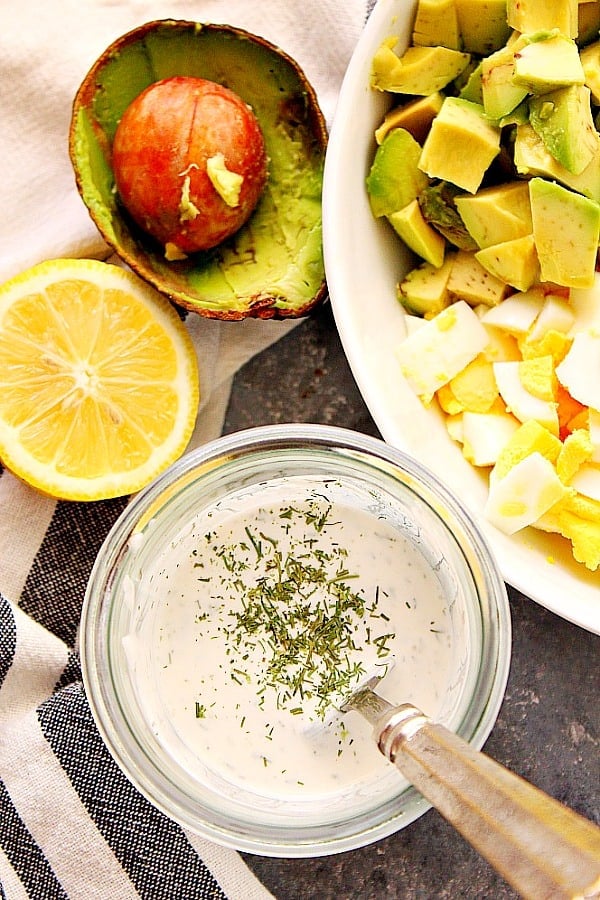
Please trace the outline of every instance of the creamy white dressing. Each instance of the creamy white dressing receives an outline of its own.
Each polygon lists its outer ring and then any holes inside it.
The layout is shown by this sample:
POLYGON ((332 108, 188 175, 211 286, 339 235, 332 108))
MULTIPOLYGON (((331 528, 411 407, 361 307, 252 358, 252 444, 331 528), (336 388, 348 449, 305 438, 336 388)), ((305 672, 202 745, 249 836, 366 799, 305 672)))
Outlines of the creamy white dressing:
POLYGON ((159 742, 196 780, 216 780, 230 792, 238 788, 272 800, 331 800, 354 791, 365 796, 382 788, 391 768, 375 746, 369 725, 356 713, 338 713, 343 698, 370 674, 388 670, 378 690, 392 702, 411 701, 435 718, 458 704, 465 667, 465 634, 456 637, 457 623, 447 585, 421 552, 409 526, 389 521, 374 502, 371 509, 350 502, 335 479, 278 478, 202 509, 156 557, 148 561, 133 590, 140 614, 137 626, 125 640, 128 660, 136 691, 159 742))

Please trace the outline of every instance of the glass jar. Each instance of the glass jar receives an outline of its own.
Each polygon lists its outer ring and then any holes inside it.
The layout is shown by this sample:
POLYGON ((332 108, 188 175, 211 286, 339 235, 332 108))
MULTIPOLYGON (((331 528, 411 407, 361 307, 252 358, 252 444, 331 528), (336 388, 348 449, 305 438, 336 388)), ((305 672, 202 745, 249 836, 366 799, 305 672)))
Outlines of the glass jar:
MULTIPOLYGON (((232 672, 223 672, 222 690, 214 685, 211 711, 204 702, 202 665, 222 627, 208 628, 209 604, 204 608, 205 578, 182 580, 181 567, 193 569, 197 544, 235 513, 248 532, 244 570, 254 550, 244 516, 251 522, 256 507, 267 509, 275 496, 290 509, 300 510, 308 492, 344 520, 355 511, 361 522, 360 543, 371 552, 375 571, 388 559, 387 587, 398 592, 399 619, 394 696, 389 696, 388 675, 381 690, 390 702, 418 702, 421 688, 437 677, 441 687, 427 712, 480 749, 493 726, 504 694, 510 661, 510 617, 505 587, 482 532, 458 499, 414 459, 376 439, 338 428, 292 424, 255 428, 220 438, 186 455, 131 501, 102 546, 89 580, 81 624, 81 657, 86 691, 96 723, 112 755, 128 777, 152 803, 183 826, 218 843, 243 851, 276 856, 316 856, 340 852, 373 842, 409 824, 430 806, 379 753, 358 713, 344 717, 343 730, 355 761, 354 774, 340 776, 344 766, 321 749, 320 723, 298 721, 298 731, 288 743, 290 762, 300 744, 314 740, 315 771, 333 779, 326 787, 295 791, 251 777, 251 737, 245 730, 212 745, 203 738, 212 718, 218 733, 220 716, 212 711, 219 698, 226 705, 232 672), (425 573, 430 588, 441 597, 442 629, 423 613, 405 654, 401 639, 408 624, 417 621, 406 586, 417 570, 425 573), (167 682, 161 627, 172 618, 173 631, 192 648, 179 682, 167 682), (385 554, 370 542, 384 526, 403 551, 385 554), (179 702, 190 682, 201 702, 187 699, 189 728, 182 729, 179 702), (166 603, 170 601, 174 613, 164 616, 166 603)), ((251 672, 243 672, 239 724, 256 705, 257 687, 251 672)), ((225 630, 239 642, 245 640, 239 615, 225 630)), ((361 566, 353 549, 346 562, 346 574, 361 566)), ((324 730, 340 715, 335 708, 322 724, 324 730)), ((221 724, 232 714, 223 706, 221 724)))

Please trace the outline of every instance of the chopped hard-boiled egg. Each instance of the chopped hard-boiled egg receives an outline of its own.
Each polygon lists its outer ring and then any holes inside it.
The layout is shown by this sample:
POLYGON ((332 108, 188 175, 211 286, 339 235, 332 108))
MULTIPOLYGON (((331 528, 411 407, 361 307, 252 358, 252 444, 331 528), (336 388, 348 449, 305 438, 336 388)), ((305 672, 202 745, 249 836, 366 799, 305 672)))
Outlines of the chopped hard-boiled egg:
POLYGON ((515 336, 504 330, 484 322, 488 336, 488 344, 483 352, 489 362, 514 361, 520 360, 522 356, 518 341, 515 336))
POLYGON ((462 414, 464 408, 462 404, 455 396, 449 383, 440 387, 436 393, 437 400, 443 411, 450 417, 456 417, 462 414))
POLYGON ((572 288, 570 291, 569 301, 570 305, 573 310, 575 319, 571 329, 571 335, 585 331, 591 328, 600 328, 600 273, 596 271, 594 285, 589 288, 572 288))
POLYGON ((406 313, 405 313, 404 317, 404 321, 406 328, 407 335, 409 335, 414 331, 418 330, 425 325, 426 321, 423 317, 406 313))
POLYGON ((502 362, 493 364, 494 373, 500 394, 505 402, 508 411, 522 422, 533 420, 537 421, 557 436, 559 431, 557 405, 555 401, 542 398, 537 392, 533 393, 524 382, 521 372, 522 362, 502 362))
POLYGON ((552 355, 543 355, 525 359, 518 363, 518 370, 519 378, 525 389, 534 396, 551 403, 555 402, 557 391, 557 383, 552 355))
POLYGON ((514 467, 526 457, 534 453, 539 453, 549 460, 552 464, 556 464, 562 445, 561 440, 533 419, 521 424, 517 430, 507 441, 498 457, 496 464, 491 474, 491 478, 501 479, 514 467))
POLYGON ((450 380, 448 385, 454 397, 464 410, 483 413, 489 411, 497 400, 499 395, 494 374, 493 366, 483 354, 478 354, 469 364, 450 380))
POLYGON ((575 315, 571 306, 565 298, 551 294, 548 294, 545 299, 544 304, 539 314, 531 327, 529 334, 530 339, 534 341, 540 340, 549 331, 561 332, 567 334, 573 326, 575 319, 575 315))
POLYGON ((489 469, 489 493, 483 514, 499 529, 510 535, 528 526, 561 534, 571 542, 574 558, 592 570, 600 568, 600 275, 596 276, 595 288, 555 293, 550 285, 515 292, 495 306, 470 308, 464 300, 457 301, 410 332, 399 353, 402 372, 426 405, 435 397, 444 414, 449 436, 462 445, 463 456, 476 467, 489 469))
POLYGON ((588 414, 588 425, 591 443, 592 445, 592 455, 590 461, 596 464, 600 464, 600 411, 589 407, 588 414))
POLYGON ((569 488, 564 485, 551 462, 539 452, 533 452, 522 459, 502 478, 493 480, 490 484, 490 488, 484 511, 487 518, 502 531, 508 534, 512 534, 525 527, 534 523, 556 503, 563 499, 569 492, 569 488))
POLYGON ((543 309, 545 300, 543 292, 538 287, 525 292, 518 292, 508 297, 496 306, 492 308, 482 316, 482 322, 487 325, 491 325, 509 332, 514 335, 525 334, 532 326, 543 309))
POLYGON ((463 443, 464 432, 463 427, 463 413, 461 412, 456 414, 451 414, 446 416, 446 425, 448 433, 452 439, 458 443, 463 443))
POLYGON ((574 559, 583 564, 591 570, 596 570, 600 565, 600 502, 584 496, 573 489, 571 493, 566 496, 535 522, 535 527, 542 530, 561 534, 571 542, 574 559))
POLYGON ((480 467, 493 466, 497 461, 498 457, 509 438, 518 430, 520 423, 514 416, 503 410, 497 410, 484 413, 465 411, 462 415, 462 434, 463 452, 466 458, 474 465, 480 467))
POLYGON ((592 446, 588 430, 584 429, 578 429, 566 437, 562 444, 560 451, 556 460, 556 465, 557 473, 564 483, 570 484, 584 463, 588 462, 591 458, 592 454, 592 446))
POLYGON ((600 503, 600 466, 585 463, 581 465, 571 480, 570 486, 574 488, 577 492, 600 503))
POLYGON ((465 301, 459 301, 440 312, 420 328, 410 333, 398 348, 398 357, 403 375, 424 403, 430 403, 436 391, 456 375, 481 352, 487 343, 487 333, 477 316, 465 301))
POLYGON ((572 344, 572 338, 562 332, 553 330, 549 330, 541 338, 534 340, 528 335, 523 336, 518 342, 520 353, 523 360, 544 356, 550 356, 554 362, 554 366, 558 365, 564 358, 570 349, 572 344))
POLYGON ((589 330, 575 335, 570 350, 556 369, 556 374, 560 382, 568 391, 574 399, 587 406, 597 407, 599 403, 600 369, 600 329, 597 331, 589 330))

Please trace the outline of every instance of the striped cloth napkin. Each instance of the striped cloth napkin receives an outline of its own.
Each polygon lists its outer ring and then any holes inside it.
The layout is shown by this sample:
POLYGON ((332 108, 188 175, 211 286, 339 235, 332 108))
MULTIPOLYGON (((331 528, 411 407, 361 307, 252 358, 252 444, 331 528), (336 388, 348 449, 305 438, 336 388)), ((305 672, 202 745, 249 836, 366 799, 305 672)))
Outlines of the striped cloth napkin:
MULTIPOLYGON (((0 468, 0 898, 46 900, 53 898, 159 898, 240 898, 258 900, 272 896, 252 874, 238 854, 185 831, 150 806, 127 781, 108 754, 95 727, 83 690, 77 648, 79 618, 86 583, 95 555, 112 524, 127 503, 126 498, 88 504, 58 502, 38 494, 0 468)), ((0 5, 0 139, 2 166, 2 215, 0 225, 0 282, 44 259, 60 256, 109 256, 76 192, 67 152, 67 134, 72 99, 81 80, 97 56, 119 35, 152 19, 169 18, 227 22, 262 35, 296 58, 317 90, 326 117, 330 123, 341 79, 367 14, 367 0, 256 0, 164 0, 22 0, 0 5)), ((235 371, 249 358, 294 327, 294 323, 248 321, 232 326, 190 315, 188 322, 198 353, 204 395, 192 446, 219 435, 235 371)))

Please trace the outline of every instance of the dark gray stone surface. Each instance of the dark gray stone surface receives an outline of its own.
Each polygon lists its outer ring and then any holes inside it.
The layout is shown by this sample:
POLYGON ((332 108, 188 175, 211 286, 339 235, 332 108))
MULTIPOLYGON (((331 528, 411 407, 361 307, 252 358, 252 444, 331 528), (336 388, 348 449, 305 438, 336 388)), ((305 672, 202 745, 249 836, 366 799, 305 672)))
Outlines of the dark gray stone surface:
MULTIPOLYGON (((505 699, 485 750, 492 757, 600 825, 600 638, 558 617, 509 588, 513 628, 512 664, 505 699)), ((245 855, 248 864, 278 900, 396 900, 425 900, 431 898, 484 898, 504 900, 518 896, 433 809, 409 827, 376 844, 343 854, 317 859, 272 859, 245 855)), ((359 393, 341 347, 329 305, 324 307, 276 344, 251 361, 237 374, 225 424, 226 432, 273 422, 316 422, 346 427, 377 436, 378 431, 359 393)))

